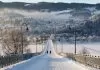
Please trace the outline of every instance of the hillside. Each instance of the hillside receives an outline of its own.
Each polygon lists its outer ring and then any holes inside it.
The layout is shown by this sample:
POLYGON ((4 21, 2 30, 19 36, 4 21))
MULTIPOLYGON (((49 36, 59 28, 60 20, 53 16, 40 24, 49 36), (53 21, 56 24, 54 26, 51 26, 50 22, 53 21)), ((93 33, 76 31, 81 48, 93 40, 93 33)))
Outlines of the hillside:
POLYGON ((30 3, 18 2, 6 3, 0 2, 0 7, 3 8, 12 8, 21 9, 32 10, 45 11, 43 10, 53 11, 57 11, 69 9, 80 9, 88 7, 97 7, 95 8, 100 9, 99 6, 100 8, 100 4, 92 4, 78 3, 52 3, 44 2, 34 3, 30 3))
POLYGON ((90 39, 98 41, 100 36, 100 26, 99 28, 100 22, 100 16, 99 4, 91 4, 73 3, 49 3, 45 2, 35 3, 28 3, 18 2, 6 3, 0 2, 0 22, 1 28, 10 28, 14 26, 15 27, 19 26, 20 27, 21 25, 19 21, 19 20, 23 20, 24 23, 28 23, 27 24, 29 28, 30 32, 29 34, 39 35, 46 34, 54 33, 56 31, 58 38, 60 37, 64 37, 69 41, 71 39, 73 39, 75 30, 77 31, 77 36, 79 41, 80 39, 84 40, 85 39, 92 40, 90 39))

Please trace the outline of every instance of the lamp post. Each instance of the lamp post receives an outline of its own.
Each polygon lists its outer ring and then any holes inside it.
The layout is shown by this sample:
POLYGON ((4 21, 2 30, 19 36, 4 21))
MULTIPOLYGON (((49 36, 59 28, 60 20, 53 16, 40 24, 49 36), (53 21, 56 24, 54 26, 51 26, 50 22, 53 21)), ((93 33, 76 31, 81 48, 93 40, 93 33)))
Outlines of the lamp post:
POLYGON ((36 54, 37 52, 37 46, 38 38, 36 38, 36 54))
POLYGON ((54 28, 54 32, 55 38, 54 36, 55 40, 55 48, 57 53, 57 46, 56 35, 56 25, 57 23, 55 21, 54 25, 55 23, 54 28))
POLYGON ((21 28, 21 33, 22 31, 21 36, 21 43, 22 49, 21 47, 21 52, 23 55, 23 34, 22 25, 21 28))
POLYGON ((22 45, 21 50, 22 55, 23 53, 24 44, 23 41, 23 33, 24 35, 23 26, 24 26, 27 28, 24 30, 28 32, 29 30, 27 23, 20 22, 22 23, 21 26, 21 47, 22 45))
POLYGON ((43 50, 44 41, 42 39, 42 52, 43 50))
POLYGON ((75 49, 74 53, 76 54, 76 28, 74 32, 75 38, 75 49))
POLYGON ((62 54, 63 52, 63 39, 62 41, 62 54))
MULTIPOLYGON (((77 42, 75 41, 77 41, 76 37, 77 39, 76 32, 76 27, 73 29, 74 33, 74 45, 75 49, 74 47, 74 52, 76 55, 77 48, 76 45, 77 47, 77 42)), ((72 29, 69 25, 69 29, 71 32, 72 29)))

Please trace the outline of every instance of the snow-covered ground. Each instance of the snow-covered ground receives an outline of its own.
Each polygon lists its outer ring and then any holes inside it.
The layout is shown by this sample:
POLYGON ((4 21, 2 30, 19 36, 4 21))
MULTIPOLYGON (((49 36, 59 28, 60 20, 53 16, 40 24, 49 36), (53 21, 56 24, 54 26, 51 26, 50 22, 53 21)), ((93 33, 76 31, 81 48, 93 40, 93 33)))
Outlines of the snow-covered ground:
MULTIPOLYGON (((100 51, 99 53, 100 49, 100 43, 99 42, 97 43, 79 43, 76 45, 77 51, 77 53, 80 53, 84 47, 85 48, 86 48, 88 52, 92 55, 99 55, 100 57, 100 51)), ((58 43, 57 46, 57 52, 62 52, 61 48, 62 49, 63 46, 63 52, 74 53, 74 47, 75 49, 74 45, 75 46, 74 44, 64 43, 65 44, 58 43)))
MULTIPOLYGON (((88 48, 92 48, 91 49, 87 49, 91 55, 99 55, 100 57, 100 51, 99 53, 100 49, 100 43, 99 42, 97 43, 81 43, 77 44, 77 53, 80 53, 81 51, 84 47, 88 48), (93 49, 95 50, 90 50, 93 49)), ((67 53, 65 52, 70 53, 74 53, 74 44, 66 43, 62 43, 64 44, 57 42, 57 44, 54 44, 54 47, 57 53, 58 53, 62 52, 62 46, 63 48, 63 53, 64 52, 67 53), (57 46, 57 51, 56 49, 57 46)), ((35 53, 36 51, 36 45, 34 44, 30 44, 28 47, 28 48, 31 53, 35 53)), ((41 52, 44 47, 44 44, 38 44, 37 47, 37 52, 41 52)), ((2 46, 0 46, 0 55, 4 55, 2 48, 2 46)))
MULTIPOLYGON (((90 54, 95 55, 99 55, 100 57, 100 51, 99 53, 100 49, 100 43, 99 42, 97 43, 78 43, 77 46, 77 53, 80 53, 81 51, 84 47, 89 48, 91 48, 86 50, 88 50, 90 54), (90 50, 93 49, 95 50, 90 50)), ((58 42, 58 43, 54 45, 55 47, 56 52, 60 53, 61 51, 62 53, 62 46, 63 48, 63 52, 67 53, 65 52, 70 53, 74 53, 74 44, 67 43, 63 43, 63 44, 58 42), (57 51, 56 49, 57 46, 57 51)), ((35 51, 36 53, 36 45, 30 45, 27 47, 31 49, 29 50, 34 53, 35 51)), ((42 51, 42 47, 44 47, 44 45, 37 45, 37 50, 38 52, 42 51)))
POLYGON ((32 69, 37 70, 67 70, 65 69, 70 70, 89 70, 85 68, 76 63, 71 60, 63 58, 50 58, 46 56, 40 56, 36 57, 34 59, 34 57, 30 60, 20 64, 18 64, 14 66, 13 65, 11 69, 9 68, 8 70, 34 70, 32 69))
POLYGON ((98 69, 87 67, 83 65, 68 59, 64 58, 63 59, 61 58, 55 58, 51 59, 53 58, 48 58, 45 56, 36 56, 38 57, 34 57, 26 61, 21 62, 7 67, 0 69, 1 70, 34 70, 32 69, 37 70, 67 70, 65 69, 70 70, 100 70, 98 69))
POLYGON ((54 46, 52 42, 52 40, 48 40, 46 45, 45 46, 44 52, 42 54, 38 56, 36 56, 30 59, 23 62, 18 63, 14 65, 9 66, 5 68, 0 69, 2 70, 98 70, 96 69, 90 68, 78 63, 66 58, 60 56, 56 54, 55 49, 54 51, 54 46))

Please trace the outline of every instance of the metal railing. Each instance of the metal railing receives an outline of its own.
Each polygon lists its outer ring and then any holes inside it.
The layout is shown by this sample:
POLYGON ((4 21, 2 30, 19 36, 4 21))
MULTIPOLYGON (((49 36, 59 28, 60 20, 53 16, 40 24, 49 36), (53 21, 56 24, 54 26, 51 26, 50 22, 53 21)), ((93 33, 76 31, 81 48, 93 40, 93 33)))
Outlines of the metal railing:
POLYGON ((5 56, 0 56, 0 68, 4 68, 3 67, 11 65, 19 62, 25 60, 30 59, 30 58, 40 54, 41 53, 29 53, 25 54, 16 54, 5 56))
POLYGON ((87 66, 93 67, 99 69, 100 69, 100 56, 98 56, 87 54, 78 54, 68 53, 64 53, 64 56, 67 58, 69 58, 73 60, 83 64, 87 66))

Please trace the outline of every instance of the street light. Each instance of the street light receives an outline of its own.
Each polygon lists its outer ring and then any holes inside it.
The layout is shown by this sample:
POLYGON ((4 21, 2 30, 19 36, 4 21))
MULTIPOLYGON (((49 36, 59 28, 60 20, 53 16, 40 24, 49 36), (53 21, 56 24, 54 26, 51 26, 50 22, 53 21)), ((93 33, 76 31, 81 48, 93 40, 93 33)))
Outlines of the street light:
POLYGON ((21 25, 21 33, 22 31, 21 38, 21 47, 22 45, 21 51, 23 55, 23 46, 24 48, 23 43, 23 32, 24 34, 23 30, 23 26, 25 26, 27 28, 24 30, 28 32, 29 30, 27 23, 21 22, 20 21, 21 25))
MULTIPOLYGON (((73 29, 74 33, 74 47, 75 45, 74 53, 76 54, 77 49, 76 51, 76 44, 77 46, 76 41, 77 41, 76 38, 77 38, 76 33, 76 27, 73 29)), ((71 32, 72 29, 69 25, 69 29, 71 32)))
POLYGON ((54 32, 55 38, 54 36, 55 40, 55 45, 56 51, 57 53, 57 46, 56 35, 56 24, 58 23, 54 22, 54 32))
POLYGON ((37 52, 37 46, 38 38, 36 38, 36 54, 37 52))
POLYGON ((62 54, 63 52, 63 38, 62 40, 62 54))
POLYGON ((74 52, 76 55, 76 28, 74 32, 75 38, 75 52, 74 52))

